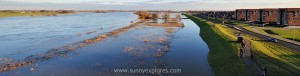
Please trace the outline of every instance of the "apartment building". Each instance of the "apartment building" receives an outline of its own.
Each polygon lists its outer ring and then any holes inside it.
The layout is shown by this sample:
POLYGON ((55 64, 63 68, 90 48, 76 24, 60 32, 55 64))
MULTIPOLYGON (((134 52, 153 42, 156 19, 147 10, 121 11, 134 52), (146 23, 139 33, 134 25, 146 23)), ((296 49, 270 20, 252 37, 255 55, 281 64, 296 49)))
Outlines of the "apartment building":
POLYGON ((248 11, 247 16, 248 19, 247 20, 251 22, 258 22, 260 17, 259 9, 247 9, 247 13, 248 11))
POLYGON ((279 9, 263 9, 264 11, 263 10, 264 14, 262 14, 263 16, 261 17, 265 19, 263 19, 264 21, 263 22, 267 24, 276 24, 277 20, 279 13, 278 15, 279 9))
POLYGON ((300 8, 282 8, 280 9, 279 10, 279 14, 278 12, 279 16, 278 14, 277 24, 283 26, 288 26, 286 25, 294 26, 292 25, 299 26, 300 26, 300 8))
POLYGON ((235 12, 235 16, 237 20, 244 21, 257 22, 266 24, 270 24, 276 26, 286 26, 290 25, 300 26, 300 8, 267 8, 263 9, 237 9, 235 12))
POLYGON ((236 16, 235 16, 237 20, 244 21, 245 21, 246 18, 245 17, 246 13, 245 15, 245 10, 243 9, 237 9, 235 12, 236 16))

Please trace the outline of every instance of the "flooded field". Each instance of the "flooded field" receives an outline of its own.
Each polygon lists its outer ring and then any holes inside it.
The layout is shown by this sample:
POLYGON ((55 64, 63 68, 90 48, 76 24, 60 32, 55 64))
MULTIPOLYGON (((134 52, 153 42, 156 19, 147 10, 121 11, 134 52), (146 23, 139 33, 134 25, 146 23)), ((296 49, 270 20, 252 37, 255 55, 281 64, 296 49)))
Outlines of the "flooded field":
POLYGON ((209 50, 206 44, 199 35, 199 29, 197 25, 187 18, 182 20, 184 27, 156 26, 150 26, 142 22, 137 22, 137 17, 135 14, 129 12, 127 13, 116 13, 84 13, 64 15, 49 17, 18 17, 4 18, 0 19, 0 62, 6 69, 0 69, 0 76, 17 76, 21 75, 28 76, 87 76, 134 76, 147 75, 180 76, 200 76, 210 76, 214 75, 207 61, 207 57, 209 50), (140 73, 142 72, 135 71, 127 72, 133 69, 165 69, 169 72, 164 73, 160 72, 140 73), (15 63, 20 63, 26 61, 20 65, 5 64, 8 62, 15 63), (133 20, 137 24, 130 24, 133 20))

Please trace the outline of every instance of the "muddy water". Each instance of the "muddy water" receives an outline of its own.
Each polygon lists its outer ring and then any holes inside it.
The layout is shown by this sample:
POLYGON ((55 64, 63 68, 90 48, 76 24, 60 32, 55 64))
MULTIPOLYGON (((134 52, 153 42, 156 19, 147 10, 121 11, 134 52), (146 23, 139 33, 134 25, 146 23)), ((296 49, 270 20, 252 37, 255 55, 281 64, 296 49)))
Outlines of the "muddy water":
MULTIPOLYGON (((16 69, 16 70, 4 72, 0 74, 6 76, 6 75, 39 76, 109 76, 122 75, 129 76, 136 75, 134 76, 149 75, 156 75, 179 76, 209 76, 214 75, 207 61, 207 57, 209 50, 206 44, 199 36, 199 27, 190 20, 182 20, 186 27, 171 27, 153 26, 149 26, 142 24, 128 30, 128 31, 120 33, 120 35, 104 39, 101 42, 97 42, 86 46, 69 53, 65 56, 59 57, 55 57, 51 59, 32 64, 16 69), (172 73, 132 73, 116 72, 117 69, 155 69, 165 69, 169 70, 174 69, 180 69, 180 72, 172 73)), ((91 36, 89 35, 83 35, 79 37, 91 36)), ((133 18, 135 17, 131 15, 126 15, 128 16, 133 18)), ((118 25, 120 27, 128 25, 118 25)), ((90 26, 93 28, 100 26, 90 26)), ((85 13, 83 15, 91 15, 86 13, 85 13)), ((104 27, 108 27, 111 25, 107 25, 104 27)), ((112 30, 111 28, 106 31, 112 30)), ((121 20, 125 22, 126 23, 125 20, 121 20)), ((8 57, 11 55, 7 55, 8 57)))

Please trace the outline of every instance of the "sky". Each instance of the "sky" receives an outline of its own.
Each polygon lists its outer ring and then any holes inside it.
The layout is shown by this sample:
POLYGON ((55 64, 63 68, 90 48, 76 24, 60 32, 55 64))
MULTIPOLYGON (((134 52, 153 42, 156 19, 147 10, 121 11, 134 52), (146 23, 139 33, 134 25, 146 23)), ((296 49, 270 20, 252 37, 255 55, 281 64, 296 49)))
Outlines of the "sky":
POLYGON ((45 10, 43 9, 50 10, 64 9, 69 10, 230 10, 252 8, 300 8, 300 0, 0 0, 0 10, 45 10))

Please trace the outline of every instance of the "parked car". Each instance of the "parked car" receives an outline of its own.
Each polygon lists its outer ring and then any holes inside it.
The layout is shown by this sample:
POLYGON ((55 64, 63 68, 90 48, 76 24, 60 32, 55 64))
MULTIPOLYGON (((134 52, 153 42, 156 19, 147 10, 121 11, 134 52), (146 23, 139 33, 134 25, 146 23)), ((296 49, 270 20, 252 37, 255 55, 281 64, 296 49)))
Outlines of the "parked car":
POLYGON ((273 38, 268 38, 268 41, 273 42, 277 42, 277 39, 273 38))

